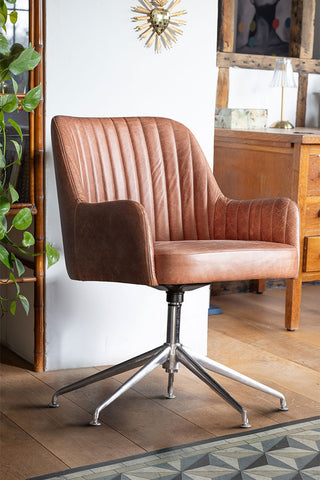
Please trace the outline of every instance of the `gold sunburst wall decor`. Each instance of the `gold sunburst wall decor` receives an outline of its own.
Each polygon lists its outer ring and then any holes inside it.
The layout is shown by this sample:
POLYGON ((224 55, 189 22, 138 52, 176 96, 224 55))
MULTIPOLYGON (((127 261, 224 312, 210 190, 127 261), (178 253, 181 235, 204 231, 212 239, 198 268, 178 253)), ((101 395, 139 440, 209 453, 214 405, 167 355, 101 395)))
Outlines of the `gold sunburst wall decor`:
POLYGON ((141 5, 133 7, 133 11, 142 15, 134 17, 131 21, 143 23, 135 28, 136 32, 141 32, 138 38, 141 40, 145 40, 145 46, 150 48, 153 45, 155 45, 155 51, 160 54, 162 46, 170 49, 177 40, 177 36, 183 33, 180 27, 187 23, 177 17, 187 14, 186 10, 174 11, 175 7, 181 3, 181 0, 174 0, 168 8, 164 8, 168 2, 168 0, 155 0, 151 1, 147 0, 140 0, 141 5))

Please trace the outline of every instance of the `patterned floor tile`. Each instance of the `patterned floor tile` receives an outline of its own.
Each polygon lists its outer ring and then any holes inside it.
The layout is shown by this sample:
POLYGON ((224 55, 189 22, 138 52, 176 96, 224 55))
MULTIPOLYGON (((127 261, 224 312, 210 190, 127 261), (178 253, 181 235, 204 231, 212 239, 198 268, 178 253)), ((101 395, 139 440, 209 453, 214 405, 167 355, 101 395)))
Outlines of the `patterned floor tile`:
POLYGON ((320 417, 312 419, 285 424, 235 436, 222 437, 218 438, 143 455, 106 463, 33 478, 28 480, 184 480, 320 480, 320 417))

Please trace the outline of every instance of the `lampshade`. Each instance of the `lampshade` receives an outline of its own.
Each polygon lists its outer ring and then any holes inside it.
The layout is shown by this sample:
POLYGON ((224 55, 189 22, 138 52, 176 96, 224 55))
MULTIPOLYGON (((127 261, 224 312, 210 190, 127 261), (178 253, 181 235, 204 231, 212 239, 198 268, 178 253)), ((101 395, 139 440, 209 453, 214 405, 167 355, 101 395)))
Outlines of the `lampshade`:
POLYGON ((296 85, 293 73, 292 63, 291 59, 287 58, 276 58, 275 65, 274 74, 270 86, 273 87, 296 87, 296 85))

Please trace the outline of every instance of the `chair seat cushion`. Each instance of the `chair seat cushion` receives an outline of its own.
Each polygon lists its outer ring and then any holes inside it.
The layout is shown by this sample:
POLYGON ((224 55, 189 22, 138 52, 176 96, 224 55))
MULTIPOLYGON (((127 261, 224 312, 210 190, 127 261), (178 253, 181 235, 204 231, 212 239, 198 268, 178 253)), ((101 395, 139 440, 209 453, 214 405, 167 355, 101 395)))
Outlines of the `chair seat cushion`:
POLYGON ((188 241, 158 241, 154 244, 156 275, 159 284, 178 284, 207 283, 218 281, 275 278, 296 278, 299 260, 296 248, 290 245, 278 243, 257 241, 223 240, 192 240, 188 241))

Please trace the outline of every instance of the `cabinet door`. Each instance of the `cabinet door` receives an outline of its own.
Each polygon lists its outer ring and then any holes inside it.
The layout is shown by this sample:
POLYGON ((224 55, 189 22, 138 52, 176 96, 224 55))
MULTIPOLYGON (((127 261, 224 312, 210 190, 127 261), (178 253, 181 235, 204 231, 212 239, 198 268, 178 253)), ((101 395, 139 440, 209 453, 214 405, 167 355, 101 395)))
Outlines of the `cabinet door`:
POLYGON ((320 150, 319 146, 317 147, 311 147, 310 150, 309 162, 308 179, 308 195, 320 195, 320 150))
POLYGON ((304 272, 320 272, 320 236, 313 237, 305 237, 305 251, 304 272))

